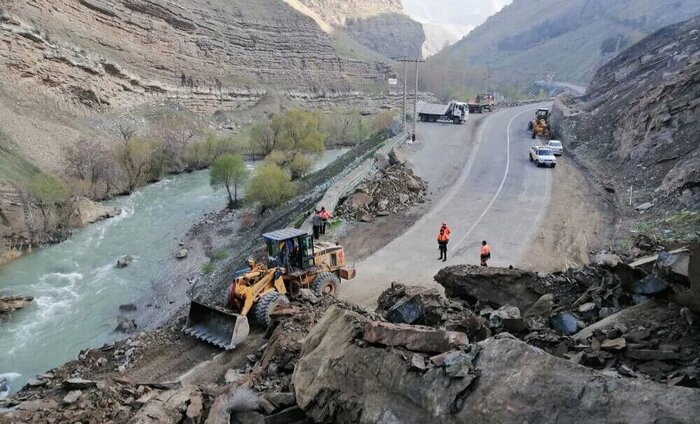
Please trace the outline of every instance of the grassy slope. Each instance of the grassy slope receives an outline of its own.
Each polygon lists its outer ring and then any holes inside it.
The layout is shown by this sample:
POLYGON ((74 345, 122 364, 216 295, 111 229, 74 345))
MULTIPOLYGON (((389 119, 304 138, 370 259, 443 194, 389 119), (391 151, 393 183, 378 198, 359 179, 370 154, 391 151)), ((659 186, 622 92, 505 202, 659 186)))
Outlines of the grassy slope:
POLYGON ((0 128, 0 189, 3 185, 7 184, 24 188, 28 187, 32 176, 39 172, 39 169, 26 160, 19 152, 18 148, 6 134, 0 128))

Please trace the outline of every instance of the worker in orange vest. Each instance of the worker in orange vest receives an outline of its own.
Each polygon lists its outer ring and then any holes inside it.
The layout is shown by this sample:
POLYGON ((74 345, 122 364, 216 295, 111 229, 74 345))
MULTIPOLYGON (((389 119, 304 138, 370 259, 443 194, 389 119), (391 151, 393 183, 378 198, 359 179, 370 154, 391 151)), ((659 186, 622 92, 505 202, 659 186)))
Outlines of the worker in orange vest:
POLYGON ((447 247, 449 240, 449 235, 445 231, 441 229, 437 238, 438 245, 440 253, 440 258, 437 260, 442 260, 444 263, 447 259, 447 247))
POLYGON ((451 235, 451 230, 444 221, 440 229, 442 232, 443 230, 449 239, 450 233, 451 235))
POLYGON ((489 260, 491 256, 491 250, 489 246, 485 240, 483 241, 482 242, 482 246, 480 252, 481 266, 488 267, 487 262, 488 258, 489 260))

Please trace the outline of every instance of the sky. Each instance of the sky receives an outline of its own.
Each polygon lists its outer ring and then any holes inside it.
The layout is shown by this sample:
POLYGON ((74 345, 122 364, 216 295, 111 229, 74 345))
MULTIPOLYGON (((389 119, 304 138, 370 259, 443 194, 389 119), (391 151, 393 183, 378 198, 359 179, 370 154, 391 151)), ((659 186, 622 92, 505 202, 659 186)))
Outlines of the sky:
POLYGON ((490 16, 501 10, 505 6, 511 3, 513 0, 402 0, 405 12, 410 16, 419 21, 440 24, 449 24, 470 27, 475 27, 481 24, 490 16))

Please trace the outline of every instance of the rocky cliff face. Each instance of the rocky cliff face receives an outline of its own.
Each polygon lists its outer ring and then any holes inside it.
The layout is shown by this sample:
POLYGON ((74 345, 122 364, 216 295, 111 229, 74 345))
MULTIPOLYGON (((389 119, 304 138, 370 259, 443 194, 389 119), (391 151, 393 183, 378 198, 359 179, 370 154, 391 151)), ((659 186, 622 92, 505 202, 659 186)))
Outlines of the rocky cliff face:
POLYGON ((555 130, 564 141, 568 149, 585 160, 601 178, 621 192, 633 186, 636 205, 645 202, 659 203, 671 209, 688 208, 697 209, 700 204, 700 87, 700 16, 684 22, 666 27, 629 48, 598 71, 584 97, 560 97, 555 104, 553 115, 555 130))
POLYGON ((387 68, 384 63, 369 63, 339 55, 324 32, 310 19, 296 12, 281 1, 267 1, 264 6, 242 1, 210 1, 205 3, 190 1, 187 5, 165 0, 79 0, 20 0, 10 5, 3 16, 0 55, 3 59, 2 75, 17 78, 24 85, 40 87, 50 94, 94 110, 131 105, 154 99, 175 98, 196 110, 205 112, 224 107, 245 107, 276 88, 293 96, 323 96, 329 92, 349 91, 357 81, 382 81, 387 68))
POLYGON ((422 57, 422 46, 426 39, 422 24, 415 21, 403 13, 403 7, 400 0, 297 0, 334 28, 346 32, 350 37, 364 46, 386 57, 422 57))

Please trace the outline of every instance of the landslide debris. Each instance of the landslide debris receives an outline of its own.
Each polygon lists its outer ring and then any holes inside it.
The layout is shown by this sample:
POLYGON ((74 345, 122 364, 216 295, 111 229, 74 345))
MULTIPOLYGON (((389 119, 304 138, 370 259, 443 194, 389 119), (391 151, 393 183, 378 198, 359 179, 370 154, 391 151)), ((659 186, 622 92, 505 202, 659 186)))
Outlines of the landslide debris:
MULTIPOLYGON (((0 416, 0 422, 44 422, 297 423, 322 422, 351 423, 497 422, 501 423, 546 422, 572 423, 643 422, 692 423, 700 400, 698 384, 700 333, 698 314, 687 307, 669 301, 685 277, 683 267, 669 267, 668 255, 661 254, 651 267, 631 267, 611 256, 601 257, 597 263, 550 274, 507 269, 460 266, 444 268, 436 277, 451 298, 436 290, 394 283, 380 295, 375 312, 305 291, 292 302, 274 309, 267 335, 261 346, 247 346, 250 352, 236 368, 220 369, 213 360, 202 367, 214 367, 206 384, 183 381, 134 381, 133 373, 161 351, 194 341, 179 333, 180 324, 80 353, 80 358, 33 380, 22 391, 0 404, 13 410, 0 416)), ((697 256, 691 256, 685 269, 694 269, 697 256)), ((696 294, 691 284, 685 296, 696 294)))
POLYGON ((337 215, 364 222, 369 222, 378 217, 386 216, 400 212, 425 201, 427 194, 427 183, 415 174, 398 155, 399 154, 393 151, 388 160, 380 157, 377 161, 379 171, 357 186, 354 193, 344 198, 336 209, 337 215))

